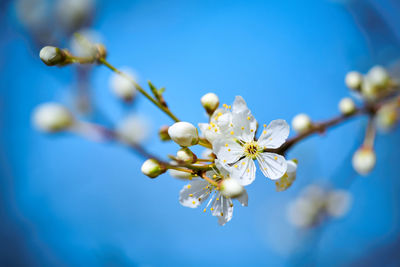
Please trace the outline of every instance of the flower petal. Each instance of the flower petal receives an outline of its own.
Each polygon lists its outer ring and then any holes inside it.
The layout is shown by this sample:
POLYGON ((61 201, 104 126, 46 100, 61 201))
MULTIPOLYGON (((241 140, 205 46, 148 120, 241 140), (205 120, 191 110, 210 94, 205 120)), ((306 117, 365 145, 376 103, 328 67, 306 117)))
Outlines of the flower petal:
POLYGON ((290 128, 286 121, 284 120, 279 119, 277 120, 273 120, 263 131, 258 141, 259 145, 268 148, 279 148, 286 140, 289 134, 290 128))
POLYGON ((261 154, 257 156, 257 159, 261 170, 265 176, 273 180, 275 180, 281 178, 285 173, 287 169, 287 163, 284 157, 278 154, 272 153, 261 153, 261 154))
POLYGON ((241 204, 243 206, 248 206, 248 195, 246 190, 244 190, 244 191, 240 196, 236 198, 241 204))
POLYGON ((210 193, 210 192, 207 187, 208 186, 208 182, 204 180, 195 180, 190 183, 190 184, 185 186, 181 189, 180 194, 179 200, 180 204, 186 207, 195 208, 202 204, 201 203, 207 199, 210 193))
POLYGON ((246 157, 241 160, 233 165, 228 170, 231 174, 231 178, 237 179, 242 186, 245 186, 250 184, 255 180, 256 168, 254 161, 254 160, 248 157, 246 157))
POLYGON ((246 142, 250 142, 254 140, 255 134, 257 127, 257 122, 254 117, 248 109, 248 112, 233 113, 232 121, 231 125, 232 125, 231 129, 228 134, 230 134, 237 137, 237 138, 246 142))
POLYGON ((232 106, 232 112, 235 113, 246 112, 250 112, 246 103, 242 96, 236 96, 234 102, 232 106))
POLYGON ((212 209, 212 215, 218 217, 218 223, 223 226, 226 222, 230 221, 233 215, 233 204, 231 199, 230 198, 226 198, 219 192, 213 202, 211 207, 212 209))
POLYGON ((225 139, 218 139, 213 142, 213 151, 216 155, 219 160, 224 164, 228 164, 234 162, 236 162, 239 158, 243 156, 243 148, 237 143, 232 139, 228 139, 224 138, 225 139))

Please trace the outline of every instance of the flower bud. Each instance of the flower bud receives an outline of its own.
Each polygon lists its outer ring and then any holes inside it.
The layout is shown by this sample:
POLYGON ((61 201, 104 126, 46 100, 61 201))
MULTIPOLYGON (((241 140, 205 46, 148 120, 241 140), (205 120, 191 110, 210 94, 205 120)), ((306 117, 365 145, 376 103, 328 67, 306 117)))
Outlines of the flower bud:
POLYGON ((116 131, 118 138, 126 143, 131 144, 138 144, 142 142, 148 138, 150 134, 150 125, 146 119, 138 115, 130 115, 119 122, 117 126, 116 131))
POLYGON ((201 154, 201 157, 204 159, 215 159, 215 154, 213 154, 213 151, 211 149, 207 148, 203 150, 201 154))
POLYGON ((351 195, 348 191, 342 190, 337 190, 330 192, 327 197, 327 199, 326 210, 328 214, 334 217, 341 217, 345 215, 349 210, 351 205, 352 200, 352 196, 351 195))
POLYGON ((361 147, 363 148, 358 149, 353 156, 352 161, 353 168, 360 174, 362 175, 366 175, 371 172, 374 167, 376 163, 376 157, 375 153, 372 148, 365 147, 361 147))
POLYGON ((354 101, 350 98, 345 97, 347 98, 342 98, 338 106, 341 113, 345 115, 349 115, 355 112, 356 108, 354 101))
POLYGON ((55 103, 46 103, 41 105, 36 108, 33 114, 33 122, 36 127, 40 130, 46 132, 57 132, 65 130, 74 124, 74 119, 72 115, 67 108, 59 104, 55 103))
POLYGON ((244 188, 237 180, 233 178, 229 178, 222 181, 220 187, 220 191, 223 196, 230 198, 234 198, 238 197, 244 192, 244 188))
POLYGON ((201 99, 201 103, 206 110, 209 115, 212 115, 214 111, 218 108, 219 104, 219 99, 217 95, 213 93, 206 93, 201 99))
POLYGON ((397 123, 399 119, 398 109, 398 105, 395 103, 388 103, 383 106, 377 111, 375 119, 376 124, 380 131, 387 132, 391 130, 392 130, 397 123))
POLYGON ((292 121, 292 126, 295 131, 299 133, 303 133, 307 131, 312 128, 312 123, 310 117, 306 114, 302 113, 295 116, 292 121))
POLYGON ((353 90, 360 90, 363 80, 363 75, 360 73, 356 71, 352 71, 348 73, 347 74, 345 78, 345 83, 347 87, 353 90))
POLYGON ((136 77, 134 73, 131 69, 127 68, 122 68, 123 73, 125 73, 125 76, 121 75, 117 73, 112 73, 109 83, 113 93, 118 97, 127 102, 128 102, 132 101, 135 96, 137 92, 137 91, 134 84, 131 80, 135 81, 136 77))
POLYGON ((180 149, 177 153, 176 158, 179 160, 189 163, 193 163, 197 161, 197 156, 188 148, 187 147, 180 149))
POLYGON ((171 139, 168 133, 169 126, 164 125, 164 126, 161 127, 159 131, 159 137, 161 141, 167 141, 171 140, 171 139))
POLYGON ((50 66, 59 65, 65 62, 66 58, 66 56, 65 52, 60 49, 60 48, 52 46, 44 46, 40 51, 40 55, 39 53, 40 58, 46 65, 50 66))
POLYGON ((185 179, 191 180, 192 176, 190 173, 176 170, 173 169, 169 169, 168 172, 172 177, 180 179, 184 179, 187 180, 185 179))
POLYGON ((276 186, 276 191, 280 192, 283 191, 284 191, 290 187, 296 178, 297 170, 297 160, 287 160, 287 170, 284 176, 279 179, 275 182, 276 186))
POLYGON ((97 55, 98 59, 102 58, 106 58, 107 54, 107 50, 105 46, 106 45, 100 44, 102 43, 99 43, 95 44, 95 46, 97 50, 97 55))
POLYGON ((147 159, 143 164, 141 168, 142 173, 151 178, 155 178, 166 171, 165 167, 160 164, 157 160, 153 159, 147 159))
POLYGON ((384 67, 380 66, 373 66, 375 67, 371 68, 367 74, 368 79, 371 81, 374 86, 381 88, 387 87, 390 81, 390 76, 386 69, 384 67))
POLYGON ((190 123, 186 122, 177 122, 170 126, 168 130, 168 133, 172 140, 178 144, 184 147, 192 146, 197 144, 199 140, 198 132, 196 127, 190 123))

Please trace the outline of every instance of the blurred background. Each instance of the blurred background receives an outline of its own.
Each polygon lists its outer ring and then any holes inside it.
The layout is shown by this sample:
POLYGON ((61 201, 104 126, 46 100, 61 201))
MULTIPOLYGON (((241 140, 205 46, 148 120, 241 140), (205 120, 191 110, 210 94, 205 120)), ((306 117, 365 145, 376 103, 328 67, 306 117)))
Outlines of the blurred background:
POLYGON ((305 112, 316 120, 324 120, 338 114, 337 101, 350 94, 344 83, 346 72, 353 70, 366 71, 375 64, 389 65, 400 57, 400 2, 392 0, 231 1, 186 1, 26 0, 12 1, 2 0, 0 4, 0 138, 0 265, 5 266, 380 266, 400 266, 400 230, 399 218, 400 199, 399 130, 378 135, 376 143, 377 165, 368 177, 359 177, 351 167, 351 156, 362 142, 367 119, 357 117, 322 136, 315 136, 295 146, 287 157, 299 159, 297 180, 286 192, 276 192, 274 183, 258 172, 256 181, 248 187, 249 207, 236 206, 232 221, 221 228, 209 213, 203 214, 202 209, 187 209, 178 203, 179 191, 185 183, 166 175, 150 180, 140 172, 141 157, 120 145, 95 143, 70 134, 44 135, 32 127, 31 113, 38 104, 51 101, 63 103, 84 119, 111 127, 132 113, 145 118, 152 132, 143 145, 157 155, 175 154, 177 147, 175 143, 162 143, 157 136, 158 127, 172 121, 139 95, 130 106, 120 102, 110 90, 109 81, 111 72, 104 67, 46 67, 39 58, 39 50, 44 44, 71 48, 71 34, 76 31, 88 32, 106 45, 109 52, 108 61, 119 67, 128 66, 134 69, 141 85, 150 80, 159 87, 166 86, 165 97, 173 112, 181 119, 195 124, 208 121, 199 97, 211 91, 218 95, 222 103, 232 103, 236 95, 242 95, 260 124, 279 118, 289 121, 298 113, 305 112), (315 183, 350 191, 353 203, 347 214, 341 218, 325 220, 311 229, 299 229, 288 223, 286 208, 307 185, 315 183))

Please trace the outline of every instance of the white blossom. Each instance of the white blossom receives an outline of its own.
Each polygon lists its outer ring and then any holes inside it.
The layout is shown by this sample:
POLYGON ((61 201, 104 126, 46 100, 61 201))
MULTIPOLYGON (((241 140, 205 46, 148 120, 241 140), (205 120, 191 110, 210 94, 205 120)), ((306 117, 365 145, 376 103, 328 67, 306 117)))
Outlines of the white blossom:
POLYGON ((47 132, 57 132, 65 130, 70 127, 74 124, 74 119, 72 115, 69 110, 62 105, 55 103, 46 103, 42 104, 35 109, 33 115, 33 122, 36 127, 40 130, 47 132))
POLYGON ((41 49, 39 54, 40 58, 46 65, 51 66, 52 66, 63 63, 64 62, 66 57, 64 52, 59 48, 52 46, 46 46, 41 49))
POLYGON ((190 180, 192 179, 192 175, 188 172, 181 171, 173 169, 169 169, 168 172, 172 177, 185 180, 190 180))
POLYGON ((130 101, 136 96, 137 92, 137 91, 132 81, 137 81, 137 76, 133 70, 127 67, 124 67, 120 70, 125 74, 124 76, 117 73, 112 73, 109 82, 110 87, 115 95, 125 101, 130 101))
POLYGON ((388 103, 382 106, 377 112, 375 118, 375 122, 379 130, 383 132, 387 132, 391 130, 395 127, 399 120, 399 106, 395 100, 394 102, 388 103))
POLYGON ((376 157, 375 153, 373 149, 368 147, 363 147, 359 149, 358 149, 353 156, 352 161, 353 168, 360 174, 362 175, 366 175, 371 172, 374 167, 376 163, 376 157))
POLYGON ((141 169, 142 173, 151 178, 155 178, 166 171, 166 170, 157 160, 153 159, 147 159, 142 165, 141 169))
POLYGON ((276 186, 276 191, 281 192, 281 191, 285 191, 287 189, 292 185, 296 178, 297 170, 297 161, 293 160, 287 160, 287 170, 285 174, 279 179, 275 182, 276 186))
POLYGON ((232 118, 232 122, 228 124, 229 130, 219 128, 222 132, 226 132, 213 142, 213 150, 217 157, 222 163, 231 167, 229 170, 233 175, 238 177, 243 185, 247 185, 253 182, 255 178, 256 168, 254 161, 257 160, 263 174, 271 179, 279 179, 286 173, 287 165, 285 158, 281 155, 269 152, 264 152, 265 149, 275 149, 280 147, 285 141, 289 134, 289 125, 283 120, 274 120, 268 126, 264 125, 262 133, 259 139, 255 141, 255 133, 257 129, 257 122, 251 113, 242 97, 237 96, 234 102, 231 114, 232 118))
POLYGON ((352 71, 346 74, 345 81, 347 87, 353 90, 359 90, 361 87, 363 80, 363 75, 360 73, 356 71, 352 71))
POLYGON ((289 222, 295 226, 301 228, 309 228, 320 223, 329 216, 331 217, 338 218, 342 217, 349 211, 352 202, 352 198, 349 192, 341 189, 327 190, 317 185, 308 185, 297 198, 288 205, 287 214, 289 222))
POLYGON ((64 27, 67 32, 72 32, 77 30, 89 21, 93 12, 94 8, 95 0, 58 0, 56 10, 57 8, 57 18, 60 22, 62 27, 64 27))
POLYGON ((225 104, 223 105, 227 108, 220 108, 215 111, 211 117, 209 123, 199 123, 199 127, 202 133, 203 137, 207 139, 210 143, 213 143, 216 139, 221 138, 222 138, 229 133, 230 126, 232 122, 232 114, 226 105, 225 104))
POLYGON ((128 116, 118 123, 116 130, 118 137, 123 141, 129 144, 138 144, 144 141, 149 137, 150 133, 150 126, 148 120, 136 114, 128 116))
POLYGON ((196 162, 197 158, 196 156, 189 148, 185 147, 178 150, 176 157, 177 159, 188 163, 192 163, 196 162))
MULTIPOLYGON (((210 208, 212 215, 218 218, 218 224, 223 225, 230 221, 233 215, 233 203, 231 198, 224 196, 221 192, 219 187, 212 184, 206 180, 194 180, 189 184, 183 187, 183 188, 180 192, 179 202, 185 207, 196 208, 200 206, 204 202, 208 200, 206 207, 203 211, 205 212, 210 205, 210 208)), ((218 183, 226 179, 233 179, 220 163, 217 162, 217 168, 206 172, 206 176, 218 183)), ((242 194, 236 198, 243 206, 247 206, 248 202, 248 197, 247 192, 243 190, 242 194)))
POLYGON ((178 144, 184 147, 188 147, 197 144, 199 140, 198 132, 196 127, 191 124, 187 122, 177 122, 170 126, 168 130, 168 133, 172 140, 178 144))
POLYGON ((302 113, 297 115, 292 119, 292 127, 295 131, 299 133, 303 133, 309 130, 312 126, 312 122, 310 118, 307 114, 302 113))
POLYGON ((206 93, 201 99, 201 103, 206 110, 208 114, 213 114, 214 111, 218 108, 219 104, 219 99, 217 95, 213 93, 206 93))
POLYGON ((341 100, 338 105, 338 107, 341 113, 345 115, 349 115, 355 112, 356 108, 354 101, 350 98, 347 97, 342 99, 341 100))

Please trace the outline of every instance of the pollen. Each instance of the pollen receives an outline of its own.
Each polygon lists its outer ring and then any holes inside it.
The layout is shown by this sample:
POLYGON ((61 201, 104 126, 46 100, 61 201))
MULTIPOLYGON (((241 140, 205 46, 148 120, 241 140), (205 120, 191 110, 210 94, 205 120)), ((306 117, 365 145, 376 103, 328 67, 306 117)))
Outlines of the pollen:
POLYGON ((212 128, 213 127, 209 126, 208 129, 211 130, 212 128))
POLYGON ((229 153, 231 150, 232 149, 228 149, 229 153))
POLYGON ((190 183, 188 186, 187 184, 187 188, 190 189, 191 187, 190 183))
POLYGON ((219 201, 219 198, 216 198, 216 201, 219 201))
POLYGON ((218 116, 222 116, 222 112, 218 112, 217 116, 218 114, 218 116))
POLYGON ((279 157, 275 156, 274 159, 277 160, 278 158, 279 157))
POLYGON ((223 216, 223 212, 221 212, 220 215, 223 216))
POLYGON ((189 194, 190 197, 193 197, 193 194, 189 194))
POLYGON ((267 125, 265 124, 263 124, 264 129, 267 125))
POLYGON ((226 160, 223 160, 224 163, 226 163, 226 160))
POLYGON ((238 165, 234 165, 235 168, 238 168, 238 165))
POLYGON ((254 132, 253 128, 252 130, 251 128, 251 132, 254 132))
POLYGON ((192 204, 196 204, 196 201, 192 201, 192 204))
POLYGON ((263 134, 266 134, 268 132, 265 130, 264 129, 263 134))
POLYGON ((231 131, 230 134, 233 135, 234 135, 234 131, 231 131))
POLYGON ((230 127, 233 127, 233 125, 234 124, 230 123, 230 127))
POLYGON ((242 165, 245 165, 245 162, 243 160, 242 165))
POLYGON ((250 171, 249 169, 246 170, 248 174, 250 171))
POLYGON ((269 138, 270 142, 272 139, 273 138, 269 138))
POLYGON ((201 201, 203 199, 199 198, 198 197, 198 201, 201 201))
POLYGON ((206 208, 202 211, 205 212, 206 212, 206 208))
POLYGON ((225 147, 228 147, 228 144, 225 144, 225 147))
POLYGON ((217 178, 217 175, 214 174, 213 177, 214 179, 217 178))
POLYGON ((241 127, 241 130, 244 130, 244 127, 241 127))
POLYGON ((233 207, 233 205, 234 204, 230 203, 230 207, 233 207))
POLYGON ((228 109, 231 109, 231 106, 229 104, 228 109))
POLYGON ((247 118, 247 120, 250 120, 251 119, 249 115, 247 118))
POLYGON ((218 132, 218 129, 213 130, 216 132, 218 132))
POLYGON ((210 208, 211 211, 215 210, 213 209, 215 208, 210 208))

